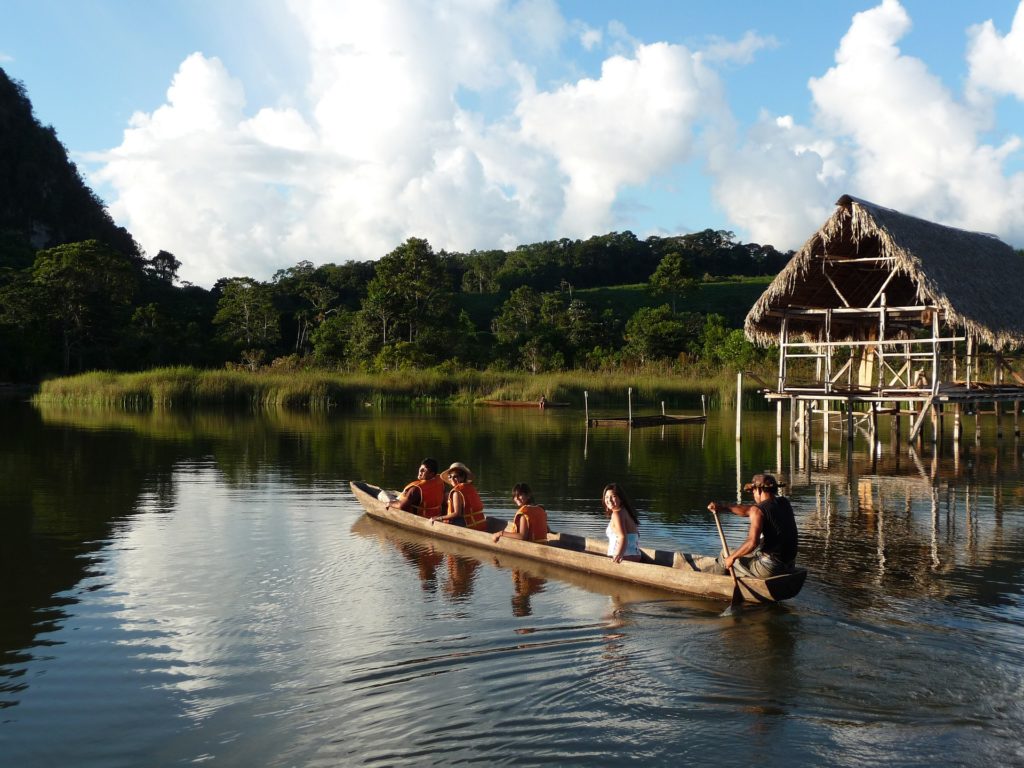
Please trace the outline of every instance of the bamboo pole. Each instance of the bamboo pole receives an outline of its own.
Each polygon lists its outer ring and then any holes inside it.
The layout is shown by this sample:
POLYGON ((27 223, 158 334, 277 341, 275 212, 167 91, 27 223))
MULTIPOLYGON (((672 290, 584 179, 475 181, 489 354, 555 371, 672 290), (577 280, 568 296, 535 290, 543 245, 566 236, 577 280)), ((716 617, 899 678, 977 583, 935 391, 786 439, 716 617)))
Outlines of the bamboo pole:
POLYGON ((735 440, 739 441, 742 437, 742 411, 743 399, 742 395, 743 375, 743 371, 738 371, 737 376, 736 416, 735 440))

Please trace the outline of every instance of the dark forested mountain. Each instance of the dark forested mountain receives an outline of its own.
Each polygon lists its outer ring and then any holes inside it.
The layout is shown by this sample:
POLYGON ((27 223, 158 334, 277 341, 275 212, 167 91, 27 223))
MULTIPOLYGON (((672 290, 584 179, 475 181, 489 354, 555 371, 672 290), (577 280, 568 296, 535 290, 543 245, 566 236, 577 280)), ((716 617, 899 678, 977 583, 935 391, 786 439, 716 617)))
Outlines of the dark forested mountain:
POLYGON ((0 259, 6 251, 14 250, 4 261, 17 257, 19 243, 34 249, 42 249, 77 241, 97 239, 126 256, 139 257, 138 247, 129 233, 114 223, 102 203, 84 182, 52 127, 41 125, 34 115, 31 103, 21 83, 13 80, 0 67, 0 236, 0 259))

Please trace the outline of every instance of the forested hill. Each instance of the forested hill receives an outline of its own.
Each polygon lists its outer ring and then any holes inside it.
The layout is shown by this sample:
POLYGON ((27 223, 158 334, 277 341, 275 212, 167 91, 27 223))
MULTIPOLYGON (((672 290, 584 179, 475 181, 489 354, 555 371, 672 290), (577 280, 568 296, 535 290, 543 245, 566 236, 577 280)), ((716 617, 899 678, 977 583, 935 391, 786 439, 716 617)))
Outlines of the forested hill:
POLYGON ((83 180, 52 127, 41 125, 35 117, 32 106, 23 86, 0 69, 0 211, 0 267, 24 257, 25 245, 33 250, 78 241, 98 239, 126 256, 139 256, 137 247, 129 232, 115 224, 101 202, 83 180))
POLYGON ((738 329, 747 310, 790 257, 769 245, 738 242, 732 232, 710 229, 682 235, 640 238, 630 231, 520 245, 513 250, 436 251, 425 239, 412 237, 371 261, 353 261, 342 249, 333 263, 284 266, 269 281, 247 276, 223 277, 210 290, 178 281, 178 267, 197 254, 142 253, 129 233, 115 224, 95 194, 87 187, 52 128, 39 125, 23 86, 0 69, 0 381, 36 381, 51 375, 98 369, 129 371, 172 365, 294 368, 310 366, 377 371, 415 367, 614 370, 626 366, 668 365, 683 368, 743 365, 758 355, 738 329))

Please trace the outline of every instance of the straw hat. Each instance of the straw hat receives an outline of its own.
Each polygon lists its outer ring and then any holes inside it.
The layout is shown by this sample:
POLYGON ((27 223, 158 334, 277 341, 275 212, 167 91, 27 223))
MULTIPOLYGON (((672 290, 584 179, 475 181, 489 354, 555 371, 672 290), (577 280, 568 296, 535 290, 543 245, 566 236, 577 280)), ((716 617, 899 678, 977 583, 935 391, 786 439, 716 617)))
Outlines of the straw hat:
POLYGON ((749 492, 756 489, 760 489, 770 493, 776 493, 781 485, 773 475, 760 473, 753 476, 751 482, 744 485, 743 490, 749 492))
POLYGON ((456 484, 451 479, 451 474, 453 470, 459 470, 466 474, 467 482, 472 482, 475 476, 471 470, 464 464, 460 462, 453 462, 449 468, 440 475, 443 480, 452 485, 456 484))

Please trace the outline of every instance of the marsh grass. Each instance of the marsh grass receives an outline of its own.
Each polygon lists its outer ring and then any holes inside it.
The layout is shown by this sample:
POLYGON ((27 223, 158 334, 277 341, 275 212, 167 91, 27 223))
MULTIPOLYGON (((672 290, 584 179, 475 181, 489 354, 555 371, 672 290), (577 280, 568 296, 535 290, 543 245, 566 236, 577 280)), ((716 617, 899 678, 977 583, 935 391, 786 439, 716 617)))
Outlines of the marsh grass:
POLYGON ((337 373, 319 370, 271 371, 204 370, 188 367, 172 367, 134 373, 92 372, 44 381, 34 399, 38 403, 71 406, 115 407, 130 410, 169 409, 215 406, 247 407, 255 410, 281 408, 290 410, 364 406, 379 408, 417 406, 467 405, 486 400, 537 401, 542 394, 549 400, 583 408, 585 391, 590 408, 617 408, 626 405, 628 388, 632 388, 635 408, 655 408, 660 401, 668 401, 675 407, 700 407, 700 395, 707 396, 708 407, 728 407, 735 402, 735 373, 726 371, 708 376, 678 374, 669 369, 552 372, 533 375, 523 372, 460 370, 407 370, 382 373, 337 373))

